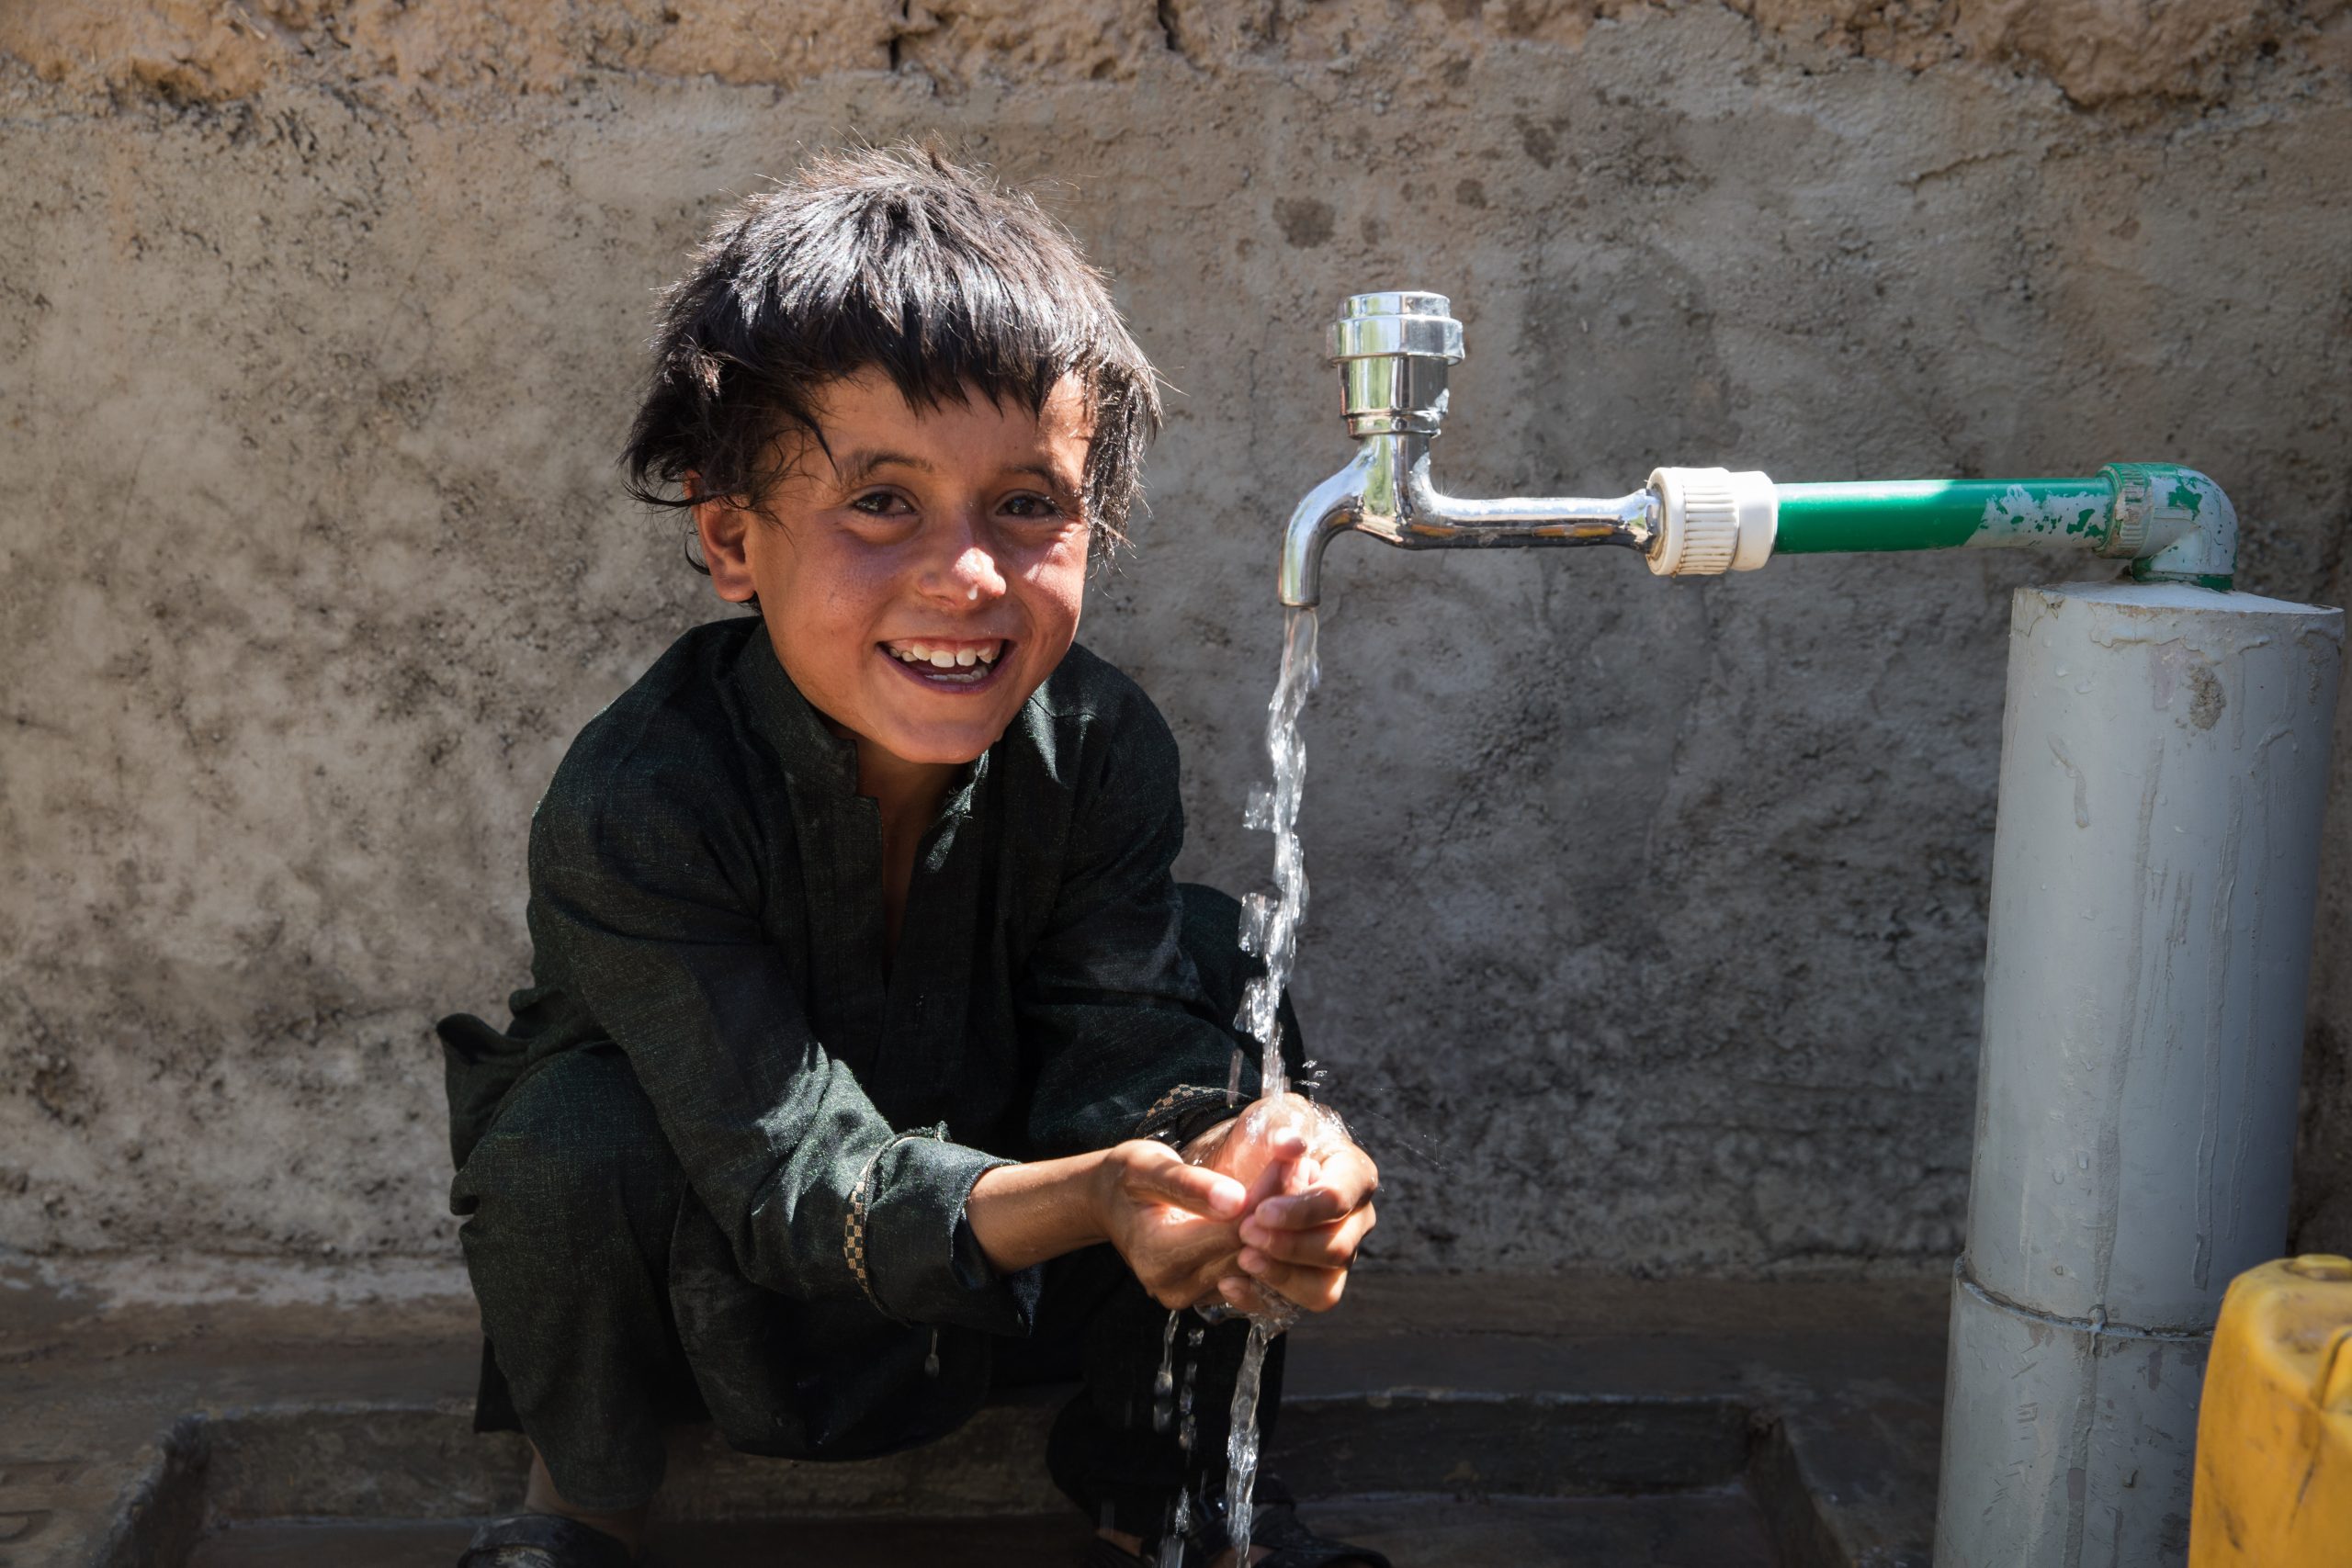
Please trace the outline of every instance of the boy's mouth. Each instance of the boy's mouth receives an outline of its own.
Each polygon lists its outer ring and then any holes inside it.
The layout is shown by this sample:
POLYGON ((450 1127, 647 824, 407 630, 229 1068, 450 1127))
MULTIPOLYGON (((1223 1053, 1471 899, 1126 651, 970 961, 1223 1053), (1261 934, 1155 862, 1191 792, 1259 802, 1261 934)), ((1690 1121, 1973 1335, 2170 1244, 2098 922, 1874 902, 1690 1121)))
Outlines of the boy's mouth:
POLYGON ((878 649, 907 676, 934 690, 970 691, 992 684, 1012 645, 1003 639, 933 639, 910 638, 877 643, 878 649))

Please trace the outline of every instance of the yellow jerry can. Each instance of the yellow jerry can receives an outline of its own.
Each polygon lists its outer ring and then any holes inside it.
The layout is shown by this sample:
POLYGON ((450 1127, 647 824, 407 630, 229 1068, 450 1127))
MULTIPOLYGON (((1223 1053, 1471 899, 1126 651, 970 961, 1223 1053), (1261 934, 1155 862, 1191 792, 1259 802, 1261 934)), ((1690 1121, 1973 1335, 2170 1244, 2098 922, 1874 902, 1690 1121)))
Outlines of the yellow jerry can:
POLYGON ((2340 1568, 2352 1562, 2352 1258, 2315 1253, 2261 1265, 2237 1277, 2228 1288, 2214 1335, 2198 1417, 2189 1568, 2340 1568))

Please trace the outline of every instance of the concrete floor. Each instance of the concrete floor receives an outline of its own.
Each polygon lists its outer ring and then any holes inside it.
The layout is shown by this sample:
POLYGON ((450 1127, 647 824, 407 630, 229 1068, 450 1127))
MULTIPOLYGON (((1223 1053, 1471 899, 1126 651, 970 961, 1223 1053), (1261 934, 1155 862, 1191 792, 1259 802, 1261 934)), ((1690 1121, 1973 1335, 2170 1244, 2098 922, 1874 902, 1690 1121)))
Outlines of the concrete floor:
MULTIPOLYGON (((1894 1568, 1927 1564, 1942 1359, 1943 1290, 1933 1282, 1768 1285, 1480 1277, 1366 1276, 1340 1314, 1302 1330, 1293 1351, 1283 1435, 1268 1462, 1306 1498, 1317 1528, 1385 1550, 1402 1568, 1527 1562, 1705 1568, 1894 1568)), ((331 1562, 341 1568, 447 1564, 470 1518, 511 1507, 520 1482, 516 1443, 471 1435, 466 1417, 476 1346, 469 1301, 429 1293, 315 1304, 211 1298, 164 1305, 130 1303, 0 1259, 0 1568, 245 1568, 331 1562)), ((833 1562, 1050 1563, 1073 1560, 1084 1529, 1046 1483, 1037 1457, 1051 1400, 1031 1396, 991 1409, 934 1448, 867 1464, 816 1466, 747 1460, 690 1435, 675 1461, 658 1561, 712 1568, 797 1556, 833 1562)))
MULTIPOLYGON (((1346 1500, 1315 1508, 1310 1520, 1323 1533, 1383 1551, 1401 1568, 1491 1568, 1520 1563, 1590 1565, 1594 1568, 1769 1568, 1781 1561, 1759 1508, 1740 1488, 1623 1497, 1346 1500)), ((798 1520, 673 1526, 646 1568, 766 1568, 797 1560, 845 1568, 903 1568, 911 1563, 954 1564, 957 1568, 1054 1568, 1075 1561, 1087 1542, 1084 1522, 1067 1511, 1058 1515, 927 1520, 798 1520)), ((197 1568, 448 1568, 468 1539, 465 1524, 357 1524, 266 1523, 230 1527, 201 1540, 188 1562, 197 1568)))

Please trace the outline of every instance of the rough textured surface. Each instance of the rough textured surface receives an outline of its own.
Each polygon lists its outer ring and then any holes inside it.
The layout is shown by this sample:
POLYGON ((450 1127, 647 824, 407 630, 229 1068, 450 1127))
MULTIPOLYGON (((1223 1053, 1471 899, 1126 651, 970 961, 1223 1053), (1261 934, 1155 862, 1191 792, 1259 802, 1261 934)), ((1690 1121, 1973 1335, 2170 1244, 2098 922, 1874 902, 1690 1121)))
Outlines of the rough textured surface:
MULTIPOLYGON (((2352 1106, 2352 682, 2338 702, 2328 818, 2320 871, 2317 930, 2306 1038, 2293 1229, 2297 1250, 2352 1253, 2352 1126, 2347 1126, 2346 1109, 2352 1106)), ((2332 603, 2342 604, 2352 593, 2352 564, 2342 559, 2341 546, 2352 533, 2352 512, 2337 526, 2339 551, 2329 589, 2332 603)))
MULTIPOLYGON (((1261 876, 1267 843, 1238 824, 1275 654, 1272 530, 1295 496, 1345 457, 1318 329, 1342 293, 1402 283, 1452 293, 1470 335, 1440 468, 1456 490, 1622 492, 1660 461, 1761 467, 1784 479, 2081 470, 2107 458, 2178 457, 2219 476, 2247 519, 2244 585, 2294 599, 2341 594, 2352 389, 2351 130, 2341 5, 2203 4, 1669 6, 1193 4, 793 7, 622 3, 155 5, 132 13, 0 0, 0 1240, 36 1250, 447 1251, 435 1012, 491 1010, 523 975, 521 829, 566 739, 687 623, 716 611, 671 529, 624 502, 613 468, 649 300, 719 200, 829 140, 931 131, 1046 192, 1119 282, 1139 335, 1182 392, 1149 471, 1155 514, 1089 610, 1088 637, 1154 692, 1185 743, 1194 842, 1182 871, 1239 888, 1261 876)), ((1393 1174, 1376 1251, 1405 1264, 1784 1274, 1940 1268, 1962 1221, 2007 589, 2065 570, 2020 557, 1790 559, 1751 578, 1666 587, 1614 554, 1408 558, 1351 539, 1332 554, 1305 831, 1316 889, 1298 991, 1313 1046, 1393 1174)), ((2352 992, 2342 961, 2352 820, 2335 825, 2302 1195, 2306 1243, 2352 1247, 2352 1145, 2337 1125, 2352 992)))
POLYGON ((1273 62, 1322 66, 1430 51, 1442 67, 1524 45, 1577 50, 1597 27, 1719 5, 1753 22, 1761 36, 1915 70, 1961 61, 2044 74, 2075 102, 2096 106, 2145 96, 2211 98, 2279 72, 2352 63, 2352 0, 1171 0, 1035 5, 1015 0, 153 0, 127 6, 93 0, 19 0, 0 21, 0 40, 44 78, 85 91, 149 90, 188 100, 236 98, 291 73, 379 96, 421 86, 560 93, 612 71, 792 85, 833 70, 908 69, 951 85, 979 78, 1022 80, 1041 68, 1092 80, 1132 79, 1171 51, 1195 69, 1273 62))

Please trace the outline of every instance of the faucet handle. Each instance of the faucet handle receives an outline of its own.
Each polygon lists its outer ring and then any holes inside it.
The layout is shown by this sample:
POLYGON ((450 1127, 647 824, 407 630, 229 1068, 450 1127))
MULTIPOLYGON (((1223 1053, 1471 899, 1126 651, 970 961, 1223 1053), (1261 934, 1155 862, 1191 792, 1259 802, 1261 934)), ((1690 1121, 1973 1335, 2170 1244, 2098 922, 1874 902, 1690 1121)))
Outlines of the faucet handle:
POLYGON ((1450 314, 1450 300, 1443 295, 1415 291, 1389 291, 1351 295, 1341 307, 1340 318, 1329 330, 1329 356, 1334 364, 1369 357, 1401 355, 1455 363, 1464 358, 1462 324, 1450 314))
POLYGON ((1450 315, 1450 302, 1445 296, 1416 291, 1363 293, 1348 298, 1329 333, 1329 357, 1340 372, 1344 417, 1353 436, 1408 433, 1435 435, 1447 408, 1447 367, 1464 358, 1462 324, 1450 315))

